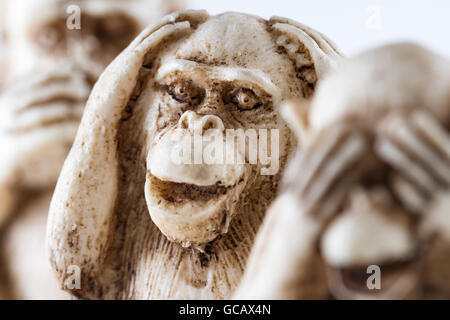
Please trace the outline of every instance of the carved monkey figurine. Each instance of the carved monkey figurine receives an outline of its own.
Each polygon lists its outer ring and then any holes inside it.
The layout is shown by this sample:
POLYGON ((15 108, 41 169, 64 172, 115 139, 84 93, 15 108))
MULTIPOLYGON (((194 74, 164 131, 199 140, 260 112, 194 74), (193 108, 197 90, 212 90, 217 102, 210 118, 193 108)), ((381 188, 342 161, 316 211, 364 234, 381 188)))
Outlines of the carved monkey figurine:
POLYGON ((280 172, 295 145, 292 134, 278 114, 278 106, 286 99, 306 99, 310 97, 318 80, 339 61, 341 56, 332 43, 320 33, 291 20, 275 17, 267 21, 258 17, 237 13, 226 13, 212 17, 202 11, 187 11, 170 15, 144 30, 132 43, 103 73, 92 91, 75 143, 63 167, 51 205, 48 229, 48 253, 59 280, 62 284, 69 276, 66 269, 74 264, 81 269, 81 289, 70 290, 73 295, 80 298, 143 299, 156 298, 171 298, 212 299, 229 298, 239 282, 246 265, 246 259, 267 207, 275 196, 280 172), (171 150, 177 146, 172 137, 179 133, 186 136, 197 129, 206 130, 211 128, 221 131, 232 129, 273 129, 279 131, 279 150, 280 170, 270 175, 261 175, 261 169, 266 166, 260 162, 229 165, 219 164, 178 164, 171 160, 171 150))

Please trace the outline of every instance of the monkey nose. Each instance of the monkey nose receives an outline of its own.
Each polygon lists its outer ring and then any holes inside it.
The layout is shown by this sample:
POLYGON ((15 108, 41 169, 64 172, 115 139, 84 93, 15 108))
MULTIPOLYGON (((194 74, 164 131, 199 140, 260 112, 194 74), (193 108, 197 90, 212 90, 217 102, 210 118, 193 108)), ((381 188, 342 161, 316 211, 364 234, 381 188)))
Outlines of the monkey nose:
POLYGON ((213 115, 200 115, 193 111, 186 111, 180 118, 178 123, 180 128, 187 129, 195 133, 202 134, 206 131, 212 129, 219 130, 223 132, 225 129, 224 125, 220 117, 213 115))

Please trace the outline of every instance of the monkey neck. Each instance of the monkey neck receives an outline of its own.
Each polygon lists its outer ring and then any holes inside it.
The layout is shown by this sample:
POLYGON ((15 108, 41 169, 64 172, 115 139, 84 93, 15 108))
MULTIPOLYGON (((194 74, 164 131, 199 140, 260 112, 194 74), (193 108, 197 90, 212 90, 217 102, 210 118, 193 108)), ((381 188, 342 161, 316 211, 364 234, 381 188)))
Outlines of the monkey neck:
MULTIPOLYGON (((115 235, 105 259, 104 271, 101 277, 102 288, 98 288, 89 294, 93 298, 146 299, 221 299, 230 298, 242 275, 257 232, 265 214, 267 208, 275 196, 279 177, 280 176, 260 176, 241 193, 237 214, 231 223, 228 231, 206 246, 205 252, 183 247, 177 243, 169 241, 151 220, 143 194, 139 193, 131 199, 122 196, 118 204, 116 228, 111 234, 115 235)), ((98 286, 98 278, 94 287, 98 286)))

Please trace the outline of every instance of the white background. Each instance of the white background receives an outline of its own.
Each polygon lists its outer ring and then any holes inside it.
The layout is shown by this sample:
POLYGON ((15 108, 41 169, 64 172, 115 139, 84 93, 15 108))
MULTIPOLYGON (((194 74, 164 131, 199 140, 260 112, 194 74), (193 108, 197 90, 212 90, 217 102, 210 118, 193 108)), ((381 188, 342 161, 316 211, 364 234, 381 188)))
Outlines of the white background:
POLYGON ((259 15, 266 19, 273 15, 278 15, 293 19, 308 25, 322 32, 335 42, 344 54, 352 55, 375 46, 396 41, 413 41, 426 46, 450 58, 450 0, 308 0, 204 0, 188 0, 189 7, 193 9, 205 9, 211 14, 216 14, 226 11, 237 11, 259 15))

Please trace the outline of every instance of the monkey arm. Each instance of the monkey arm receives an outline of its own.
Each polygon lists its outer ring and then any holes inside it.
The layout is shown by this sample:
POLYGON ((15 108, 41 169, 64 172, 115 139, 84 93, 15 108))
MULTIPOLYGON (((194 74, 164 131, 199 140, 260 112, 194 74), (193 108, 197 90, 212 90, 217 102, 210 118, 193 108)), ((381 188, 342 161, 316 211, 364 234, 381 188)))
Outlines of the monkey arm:
POLYGON ((167 36, 190 29, 189 21, 177 22, 177 20, 191 16, 198 19, 204 12, 187 12, 169 15, 160 22, 145 29, 110 65, 103 73, 94 87, 86 106, 85 112, 74 144, 60 175, 50 208, 47 233, 47 250, 53 267, 59 280, 63 286, 68 268, 74 265, 80 268, 84 279, 96 281, 94 288, 81 287, 81 296, 85 290, 101 290, 102 267, 108 247, 108 243, 113 227, 119 175, 116 135, 122 113, 132 93, 146 54, 167 36))
POLYGON ((413 212, 420 214, 425 212, 423 230, 426 236, 436 233, 447 238, 450 228, 446 218, 448 210, 444 209, 448 205, 450 180, 450 135, 447 128, 434 116, 430 113, 422 110, 416 110, 405 116, 401 114, 388 116, 379 124, 379 139, 377 143, 377 154, 397 170, 392 180, 394 191, 405 206, 413 212))
POLYGON ((345 197, 348 187, 358 177, 358 173, 364 165, 363 159, 369 145, 364 134, 345 125, 336 124, 315 137, 306 147, 304 153, 294 158, 287 169, 285 178, 286 192, 280 195, 269 210, 263 226, 259 232, 242 281, 235 297, 243 299, 309 299, 326 298, 328 293, 323 263, 318 248, 318 243, 322 229, 336 212, 345 197), (341 174, 351 167, 354 171, 343 178, 341 174))
POLYGON ((310 215, 302 214, 294 195, 288 192, 282 195, 273 203, 259 232, 252 252, 249 258, 243 279, 234 295, 234 299, 285 299, 326 298, 326 287, 325 274, 321 267, 321 263, 316 244, 318 240, 320 231, 320 223, 310 215))

